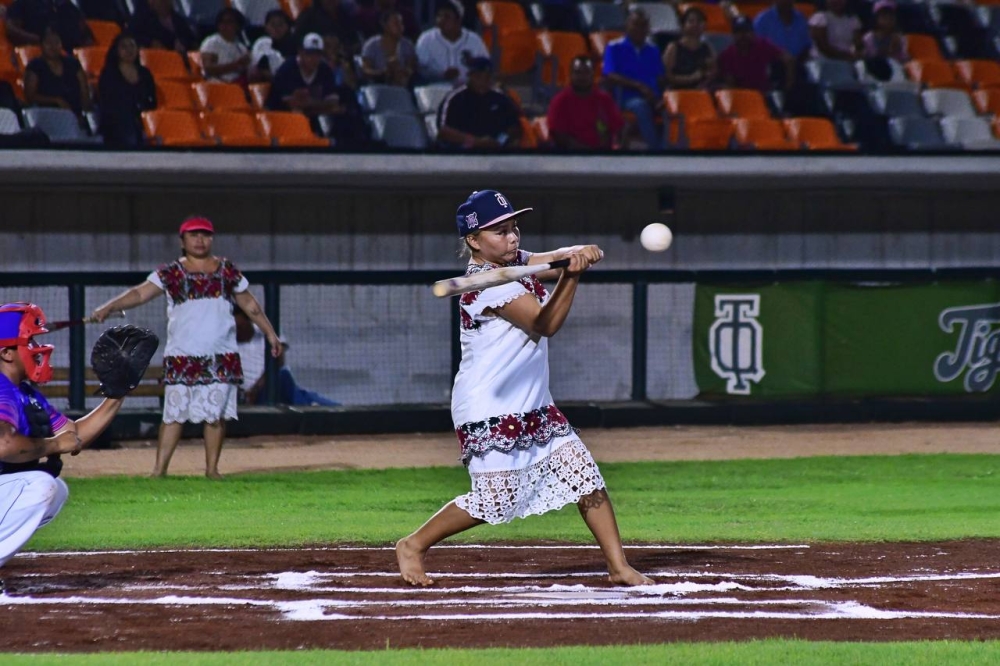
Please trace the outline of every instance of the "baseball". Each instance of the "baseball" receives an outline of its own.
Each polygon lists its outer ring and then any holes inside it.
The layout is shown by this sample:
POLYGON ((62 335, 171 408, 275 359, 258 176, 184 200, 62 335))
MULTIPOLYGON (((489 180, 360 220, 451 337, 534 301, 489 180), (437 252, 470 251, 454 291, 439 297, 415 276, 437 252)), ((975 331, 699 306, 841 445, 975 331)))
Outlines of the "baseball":
POLYGON ((653 252, 661 252, 666 250, 672 244, 672 232, 667 226, 661 223, 653 223, 648 225, 641 231, 640 238, 641 245, 647 250, 653 252))

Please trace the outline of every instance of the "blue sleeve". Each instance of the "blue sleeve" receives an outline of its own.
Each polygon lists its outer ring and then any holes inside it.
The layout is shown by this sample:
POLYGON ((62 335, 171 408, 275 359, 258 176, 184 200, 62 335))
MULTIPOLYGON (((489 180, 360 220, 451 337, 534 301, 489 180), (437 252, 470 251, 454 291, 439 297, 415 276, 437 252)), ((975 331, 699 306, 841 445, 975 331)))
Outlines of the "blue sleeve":
POLYGON ((11 425, 16 429, 19 428, 20 416, 21 411, 20 402, 15 394, 16 389, 12 383, 4 378, 0 383, 0 420, 11 425))
POLYGON ((616 66, 616 61, 614 54, 615 49, 613 45, 609 45, 605 50, 603 60, 603 74, 606 75, 612 73, 618 73, 616 66))

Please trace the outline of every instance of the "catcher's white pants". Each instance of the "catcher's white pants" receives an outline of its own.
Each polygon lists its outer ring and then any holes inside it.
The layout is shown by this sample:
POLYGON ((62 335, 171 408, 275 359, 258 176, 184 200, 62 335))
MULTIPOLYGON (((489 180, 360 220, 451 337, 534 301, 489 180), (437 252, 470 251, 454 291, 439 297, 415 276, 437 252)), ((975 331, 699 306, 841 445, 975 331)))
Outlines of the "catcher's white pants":
POLYGON ((0 566, 2 566, 22 548, 38 528, 48 523, 57 515, 68 498, 69 491, 65 482, 42 471, 28 471, 0 476, 0 566))

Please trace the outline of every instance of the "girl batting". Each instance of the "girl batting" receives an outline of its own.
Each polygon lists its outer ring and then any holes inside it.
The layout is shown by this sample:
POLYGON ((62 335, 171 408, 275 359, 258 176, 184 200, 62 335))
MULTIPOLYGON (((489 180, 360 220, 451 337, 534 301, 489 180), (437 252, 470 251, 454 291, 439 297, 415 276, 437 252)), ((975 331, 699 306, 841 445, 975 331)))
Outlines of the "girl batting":
POLYGON ((519 249, 520 234, 515 218, 532 209, 514 210, 502 193, 488 190, 473 193, 457 210, 458 232, 471 256, 466 274, 491 270, 504 265, 542 264, 567 257, 571 263, 564 270, 551 272, 559 280, 550 296, 535 276, 461 296, 462 359, 452 393, 452 414, 462 454, 472 480, 472 491, 448 503, 414 533, 396 543, 397 558, 404 581, 422 587, 433 583, 424 570, 423 557, 429 548, 444 539, 483 523, 498 524, 555 510, 574 502, 606 557, 610 582, 623 585, 649 584, 653 581, 633 569, 626 561, 612 505, 596 463, 550 395, 547 339, 560 330, 571 308, 581 274, 603 256, 597 245, 577 246, 534 255, 519 249))

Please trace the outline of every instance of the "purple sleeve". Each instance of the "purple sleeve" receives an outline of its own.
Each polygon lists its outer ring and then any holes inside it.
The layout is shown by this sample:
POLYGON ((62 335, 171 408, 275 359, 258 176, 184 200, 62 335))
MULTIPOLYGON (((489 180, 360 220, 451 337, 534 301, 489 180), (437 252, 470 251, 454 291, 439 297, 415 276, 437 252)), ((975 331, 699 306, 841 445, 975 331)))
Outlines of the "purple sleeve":
POLYGON ((2 381, 0 384, 0 421, 8 423, 16 429, 19 427, 20 415, 20 403, 15 393, 14 385, 8 381, 2 381))

